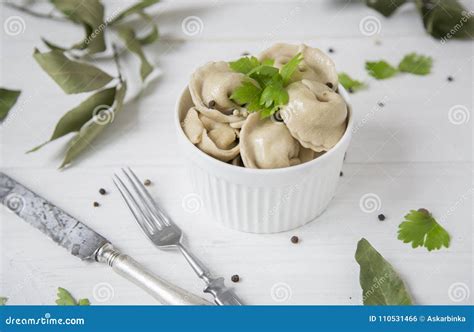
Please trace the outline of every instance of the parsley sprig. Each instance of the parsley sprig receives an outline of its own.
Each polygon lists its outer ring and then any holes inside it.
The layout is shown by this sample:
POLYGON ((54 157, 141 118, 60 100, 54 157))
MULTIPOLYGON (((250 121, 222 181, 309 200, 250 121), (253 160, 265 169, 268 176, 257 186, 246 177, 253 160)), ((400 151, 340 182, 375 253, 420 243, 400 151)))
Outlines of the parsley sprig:
POLYGON ((73 305, 86 306, 90 305, 90 304, 89 300, 85 298, 77 300, 73 297, 69 291, 64 288, 60 287, 58 287, 56 304, 59 305, 71 306, 73 305))
POLYGON ((448 248, 450 244, 450 234, 439 224, 437 222, 429 212, 424 209, 420 209, 418 210, 411 210, 405 217, 405 221, 399 225, 398 235, 398 239, 402 240, 405 243, 411 243, 413 248, 424 247, 430 251, 444 247, 448 248))
POLYGON ((289 100, 289 95, 285 88, 290 82, 292 76, 297 69, 299 64, 303 59, 302 53, 299 53, 279 69, 273 66, 275 60, 267 59, 261 62, 255 57, 244 57, 229 63, 230 68, 234 71, 244 74, 258 83, 258 86, 250 81, 245 81, 234 91, 230 97, 233 101, 241 105, 245 105, 246 109, 250 112, 260 112, 262 119, 270 116, 278 110, 280 106, 287 104, 289 100))

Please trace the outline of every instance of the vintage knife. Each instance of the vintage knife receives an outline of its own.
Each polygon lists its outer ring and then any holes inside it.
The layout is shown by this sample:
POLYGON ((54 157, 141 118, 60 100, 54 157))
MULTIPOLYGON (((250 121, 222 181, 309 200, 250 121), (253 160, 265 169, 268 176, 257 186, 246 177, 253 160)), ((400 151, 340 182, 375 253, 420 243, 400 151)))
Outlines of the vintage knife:
POLYGON ((40 230, 58 244, 66 249, 74 256, 87 261, 95 261, 108 264, 116 272, 142 288, 163 304, 182 305, 207 305, 211 303, 154 275, 145 269, 137 262, 130 257, 117 251, 108 240, 84 224, 43 198, 39 196, 5 174, 0 171, 0 199, 3 205, 34 227, 40 230))

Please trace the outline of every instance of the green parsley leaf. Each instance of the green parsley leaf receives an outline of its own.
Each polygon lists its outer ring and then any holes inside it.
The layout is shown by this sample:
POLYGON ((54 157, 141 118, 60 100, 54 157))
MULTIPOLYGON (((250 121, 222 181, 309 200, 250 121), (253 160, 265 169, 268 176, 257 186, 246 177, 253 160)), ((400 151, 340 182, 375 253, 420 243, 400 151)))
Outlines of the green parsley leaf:
POLYGON ((360 90, 366 87, 366 85, 364 82, 356 80, 350 77, 348 74, 344 73, 339 73, 338 77, 339 79, 339 83, 347 90, 352 89, 350 90, 354 91, 360 90))
POLYGON ((262 94, 262 90, 251 82, 246 81, 234 91, 230 97, 235 102, 240 105, 246 105, 247 110, 250 112, 258 111, 260 108, 260 95, 262 94))
POLYGON ((257 67, 256 67, 249 72, 248 76, 257 81, 264 90, 265 86, 269 84, 274 80, 278 79, 279 74, 278 73, 278 69, 275 67, 270 66, 266 65, 261 65, 257 67))
POLYGON ((365 67, 369 74, 378 80, 383 79, 389 78, 397 74, 398 70, 382 59, 381 61, 371 62, 366 62, 365 67))
POLYGON ((426 247, 430 251, 435 249, 439 249, 444 246, 444 247, 448 248, 450 244, 450 236, 444 228, 436 222, 436 221, 429 212, 419 209, 421 210, 411 210, 405 217, 406 220, 399 225, 398 235, 398 239, 403 241, 405 243, 412 243, 412 247, 415 248, 422 246, 426 247))
POLYGON ((278 108, 280 107, 276 106, 272 108, 264 108, 260 110, 260 118, 263 119, 267 118, 274 114, 274 113, 280 109, 278 108))
POLYGON ((398 66, 398 69, 402 72, 406 72, 418 75, 426 75, 430 73, 432 65, 432 58, 428 56, 420 55, 414 53, 410 53, 404 57, 398 66))
POLYGON ((6 297, 0 297, 0 306, 2 306, 6 305, 6 304, 8 300, 8 298, 6 297))
POLYGON ((260 97, 260 104, 268 108, 273 106, 284 105, 288 103, 289 97, 288 92, 284 88, 282 82, 274 81, 273 83, 266 86, 262 93, 260 97))
POLYGON ((300 63, 303 59, 302 53, 298 53, 284 65, 282 67, 280 70, 280 74, 281 74, 283 80, 283 84, 286 86, 290 81, 292 76, 300 63))
POLYGON ((88 306, 90 305, 90 301, 86 298, 84 299, 79 299, 78 301, 78 305, 81 306, 88 306))
POLYGON ((269 59, 265 59, 262 61, 262 65, 273 66, 274 64, 274 59, 273 59, 267 58, 269 59))
POLYGON ((55 301, 57 305, 75 305, 77 304, 75 300, 71 294, 70 293, 70 292, 65 289, 61 287, 59 287, 57 293, 57 300, 55 301))
POLYGON ((247 74, 255 68, 261 65, 257 58, 252 56, 253 57, 244 57, 232 62, 229 62, 229 65, 232 70, 236 72, 242 73, 247 75, 247 74))
POLYGON ((289 100, 288 93, 285 88, 285 78, 287 83, 288 82, 302 58, 300 53, 292 59, 280 70, 273 66, 274 59, 266 59, 260 63, 256 57, 245 57, 233 62, 228 63, 231 69, 244 74, 258 83, 258 86, 248 81, 243 82, 242 85, 235 89, 230 98, 239 105, 244 105, 249 112, 260 112, 261 117, 265 118, 273 114, 278 110, 278 106, 287 104, 289 100))
POLYGON ((71 306, 78 305, 90 305, 90 303, 88 299, 81 299, 77 302, 71 294, 70 292, 65 289, 61 287, 58 287, 57 296, 58 297, 56 301, 55 301, 57 305, 71 306))

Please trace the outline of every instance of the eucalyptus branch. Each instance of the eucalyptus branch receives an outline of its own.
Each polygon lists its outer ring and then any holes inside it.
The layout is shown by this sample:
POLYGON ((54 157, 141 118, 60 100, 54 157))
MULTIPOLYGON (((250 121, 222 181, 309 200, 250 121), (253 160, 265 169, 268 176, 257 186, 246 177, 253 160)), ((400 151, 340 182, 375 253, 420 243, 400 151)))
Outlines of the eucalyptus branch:
POLYGON ((45 19, 49 19, 64 22, 69 20, 67 18, 54 15, 51 13, 45 13, 37 12, 32 10, 27 7, 15 4, 10 2, 5 2, 7 3, 4 3, 5 6, 22 12, 32 16, 45 19))

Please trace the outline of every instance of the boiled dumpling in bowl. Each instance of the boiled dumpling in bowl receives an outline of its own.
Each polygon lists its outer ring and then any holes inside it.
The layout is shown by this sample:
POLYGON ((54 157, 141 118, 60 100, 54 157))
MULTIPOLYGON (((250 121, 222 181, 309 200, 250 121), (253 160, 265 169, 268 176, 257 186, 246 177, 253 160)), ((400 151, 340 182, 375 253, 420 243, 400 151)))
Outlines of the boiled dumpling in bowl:
POLYGON ((182 127, 184 132, 190 141, 198 147, 199 149, 213 157, 222 161, 227 162, 236 158, 239 154, 240 150, 236 130, 226 123, 220 123, 198 112, 195 108, 191 108, 187 113, 182 123, 182 127))
POLYGON ((240 151, 242 160, 245 167, 266 169, 287 167, 305 162, 314 159, 314 152, 308 149, 303 148, 291 135, 284 123, 276 121, 270 118, 262 119, 259 113, 253 113, 248 116, 245 122, 240 133, 240 151))
POLYGON ((303 81, 291 83, 288 87, 289 100, 288 104, 284 106, 280 112, 282 117, 293 137, 298 140, 301 145, 316 152, 328 151, 338 142, 345 132, 348 113, 347 106, 343 98, 324 84, 315 81, 305 80, 301 80, 303 81))
POLYGON ((303 59, 291 79, 291 82, 301 81, 303 79, 307 79, 319 82, 325 84, 335 91, 338 85, 338 76, 333 61, 325 53, 318 49, 310 47, 304 44, 297 45, 282 43, 277 43, 261 53, 258 58, 261 61, 273 58, 275 67, 280 68, 292 58, 299 53, 302 53, 303 59))
POLYGON ((211 62, 197 69, 193 74, 190 81, 189 88, 193 102, 197 110, 206 116, 218 122, 227 123, 231 123, 242 122, 245 118, 241 115, 234 115, 234 110, 243 111, 242 107, 234 103, 230 98, 235 89, 239 87, 243 81, 251 81, 256 84, 255 82, 244 75, 244 74, 232 71, 227 62, 220 61, 218 62, 211 62))

